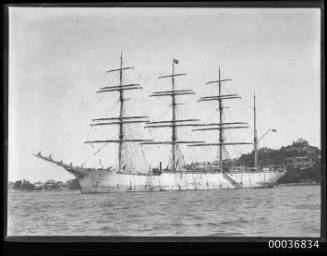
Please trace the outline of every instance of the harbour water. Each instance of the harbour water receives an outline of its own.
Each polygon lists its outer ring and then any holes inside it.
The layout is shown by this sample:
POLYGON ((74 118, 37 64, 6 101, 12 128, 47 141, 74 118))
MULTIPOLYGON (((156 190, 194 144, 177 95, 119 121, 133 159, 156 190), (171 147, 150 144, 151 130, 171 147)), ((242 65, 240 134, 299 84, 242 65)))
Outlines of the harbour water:
POLYGON ((107 194, 82 194, 78 191, 72 192, 9 192, 8 197, 8 236, 211 236, 224 237, 228 236, 247 237, 320 237, 320 185, 308 185, 306 186, 279 186, 274 188, 260 189, 251 189, 192 191, 143 192, 122 192, 107 194))

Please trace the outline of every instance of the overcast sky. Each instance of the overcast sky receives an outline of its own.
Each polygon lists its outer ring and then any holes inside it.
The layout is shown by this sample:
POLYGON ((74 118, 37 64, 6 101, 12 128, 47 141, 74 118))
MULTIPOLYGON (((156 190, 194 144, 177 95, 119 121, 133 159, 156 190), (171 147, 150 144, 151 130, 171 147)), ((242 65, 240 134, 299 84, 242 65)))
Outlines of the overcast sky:
MULTIPOLYGON (((228 101, 224 121, 247 121, 251 129, 239 131, 228 131, 225 136, 227 141, 251 141, 253 130, 253 92, 257 95, 257 115, 259 136, 271 127, 277 129, 277 133, 268 134, 260 143, 261 147, 279 148, 284 145, 288 145, 298 138, 305 138, 312 145, 320 147, 320 9, 289 9, 175 8, 11 8, 9 14, 9 180, 26 179, 34 181, 51 179, 66 180, 73 177, 61 168, 36 158, 32 154, 41 150, 46 154, 52 154, 53 158, 88 166, 97 166, 100 160, 106 164, 114 164, 117 154, 117 146, 108 146, 95 157, 91 156, 102 145, 84 145, 86 139, 107 139, 117 137, 117 128, 90 128, 90 119, 98 117, 118 115, 117 94, 99 95, 95 93, 100 87, 118 85, 118 74, 107 75, 105 70, 118 67, 121 50, 127 66, 136 66, 134 70, 124 72, 124 82, 141 83, 144 90, 127 94, 130 114, 148 115, 152 121, 170 120, 169 99, 148 98, 151 91, 170 90, 170 80, 158 80, 158 76, 170 74, 172 58, 179 59, 175 72, 186 72, 188 76, 177 78, 177 89, 193 89, 197 95, 177 99, 186 104, 179 107, 178 114, 180 118, 200 118, 203 123, 217 121, 218 116, 215 103, 196 103, 199 97, 217 94, 217 87, 205 85, 206 81, 217 79, 219 64, 223 78, 234 79, 223 86, 223 93, 239 93, 242 99, 228 101)), ((159 161, 167 162, 169 151, 167 146, 145 148, 146 162, 150 165, 157 165, 159 161)), ((214 141, 218 135, 214 133, 193 133, 186 128, 178 130, 179 137, 185 139, 214 141)), ((188 150, 188 160, 213 160, 217 154, 215 149, 198 149, 188 150)), ((164 140, 169 138, 169 130, 145 132, 142 126, 136 125, 134 129, 138 136, 164 140)), ((224 157, 237 157, 252 150, 250 146, 230 147, 224 157)))

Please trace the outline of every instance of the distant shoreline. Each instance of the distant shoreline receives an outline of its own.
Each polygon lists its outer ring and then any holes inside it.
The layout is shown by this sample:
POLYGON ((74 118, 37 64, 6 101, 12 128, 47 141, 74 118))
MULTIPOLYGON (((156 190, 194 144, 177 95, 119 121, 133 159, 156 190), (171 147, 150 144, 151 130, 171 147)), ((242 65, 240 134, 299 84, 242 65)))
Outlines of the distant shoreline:
POLYGON ((8 189, 8 192, 12 193, 23 192, 31 192, 46 193, 51 192, 49 193, 56 192, 69 192, 73 193, 76 192, 80 192, 80 189, 68 190, 52 189, 54 190, 22 190, 8 189))

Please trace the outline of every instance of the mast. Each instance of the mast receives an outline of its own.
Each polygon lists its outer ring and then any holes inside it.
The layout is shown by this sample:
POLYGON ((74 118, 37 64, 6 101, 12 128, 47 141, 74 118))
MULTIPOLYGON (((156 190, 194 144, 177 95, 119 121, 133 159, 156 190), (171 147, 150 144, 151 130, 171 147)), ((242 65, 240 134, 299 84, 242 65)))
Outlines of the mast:
POLYGON ((254 168, 257 169, 258 161, 258 153, 257 149, 258 145, 257 138, 256 119, 256 97, 254 92, 254 108, 253 106, 254 114, 254 144, 253 142, 254 148, 254 168))
POLYGON ((118 170, 121 170, 122 168, 122 147, 124 136, 123 125, 122 118, 123 120, 124 106, 124 96, 122 88, 122 81, 123 77, 122 68, 123 62, 122 53, 121 51, 120 64, 120 71, 119 69, 120 76, 120 80, 119 89, 120 94, 119 98, 120 104, 119 123, 119 139, 118 158, 118 170))
POLYGON ((206 143, 194 144, 188 145, 192 147, 201 146, 218 146, 219 150, 218 158, 219 166, 219 171, 223 173, 223 158, 222 154, 224 146, 235 145, 248 145, 254 143, 242 142, 225 142, 223 134, 225 129, 233 129, 250 128, 247 126, 236 126, 234 125, 247 124, 246 122, 225 122, 224 124, 223 117, 223 112, 225 107, 223 105, 223 101, 229 99, 237 99, 242 98, 236 94, 227 94, 223 95, 221 87, 223 82, 231 81, 233 79, 221 79, 221 71, 219 65, 218 74, 218 80, 207 82, 205 84, 218 84, 218 96, 211 96, 201 97, 198 102, 213 101, 218 101, 219 121, 218 123, 203 124, 197 125, 205 128, 192 129, 195 131, 205 131, 218 130, 219 134, 218 135, 218 143, 206 143))
POLYGON ((114 72, 119 72, 119 86, 108 86, 100 88, 96 93, 119 92, 119 106, 120 104, 119 112, 119 116, 113 117, 104 117, 93 119, 92 120, 91 126, 96 126, 119 125, 119 132, 118 139, 106 139, 98 140, 86 141, 83 143, 118 143, 118 170, 124 170, 123 147, 123 143, 137 143, 146 141, 148 140, 133 138, 125 138, 124 128, 126 124, 127 125, 138 123, 143 123, 147 122, 147 116, 125 116, 125 104, 124 91, 143 89, 139 84, 123 84, 123 71, 134 69, 134 67, 124 67, 123 57, 121 52, 120 61, 120 65, 118 69, 112 69, 105 72, 109 73, 114 72), (105 122, 109 120, 111 122, 105 122))
MULTIPOLYGON (((175 172, 176 170, 176 136, 177 138, 176 129, 175 121, 176 119, 176 109, 175 94, 172 94, 172 134, 172 172, 175 172)), ((175 89, 175 80, 174 76, 175 74, 175 70, 174 66, 175 62, 174 60, 172 63, 172 78, 171 76, 172 82, 172 90, 174 93, 175 89)))
MULTIPOLYGON (((220 124, 223 123, 222 117, 223 115, 223 111, 221 95, 221 78, 220 67, 219 65, 218 78, 218 83, 219 91, 218 95, 219 111, 219 122, 220 124)), ((223 145, 223 131, 222 126, 219 126, 219 162, 220 170, 222 173, 223 169, 222 153, 223 145)))
POLYGON ((171 145, 171 150, 172 154, 171 156, 172 162, 171 171, 176 173, 177 169, 177 163, 176 154, 177 148, 179 144, 202 143, 201 141, 186 141, 178 140, 177 135, 177 127, 186 127, 195 126, 198 124, 190 123, 188 122, 196 122, 200 119, 183 119, 177 120, 176 115, 176 109, 177 105, 176 100, 176 96, 182 96, 195 94, 192 90, 188 89, 180 90, 176 90, 175 85, 175 77, 187 75, 184 73, 175 74, 175 64, 178 64, 180 62, 176 59, 173 59, 172 64, 172 74, 164 76, 160 76, 159 79, 166 78, 171 78, 171 84, 172 91, 163 91, 153 92, 149 97, 157 97, 170 96, 171 98, 172 115, 172 119, 163 121, 151 122, 147 122, 145 128, 171 128, 172 133, 171 134, 171 141, 163 141, 145 142, 140 144, 158 145, 163 144, 171 145))

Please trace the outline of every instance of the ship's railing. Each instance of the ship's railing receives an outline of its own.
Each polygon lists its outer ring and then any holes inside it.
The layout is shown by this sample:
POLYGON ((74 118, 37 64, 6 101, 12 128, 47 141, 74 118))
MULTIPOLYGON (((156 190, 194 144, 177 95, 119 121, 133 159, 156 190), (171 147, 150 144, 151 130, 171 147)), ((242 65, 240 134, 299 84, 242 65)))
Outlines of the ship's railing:
POLYGON ((260 168, 248 167, 233 167, 229 169, 229 171, 234 172, 277 172, 285 172, 286 170, 285 166, 278 166, 274 167, 264 167, 260 168))
MULTIPOLYGON (((286 171, 286 167, 283 165, 279 165, 277 166, 273 166, 257 168, 252 167, 240 166, 235 166, 228 168, 224 168, 224 172, 277 172, 284 172, 286 171)), ((188 168, 186 168, 181 172, 199 172, 216 173, 220 171, 217 167, 215 168, 211 166, 209 167, 211 168, 196 168, 192 169, 188 168)))

